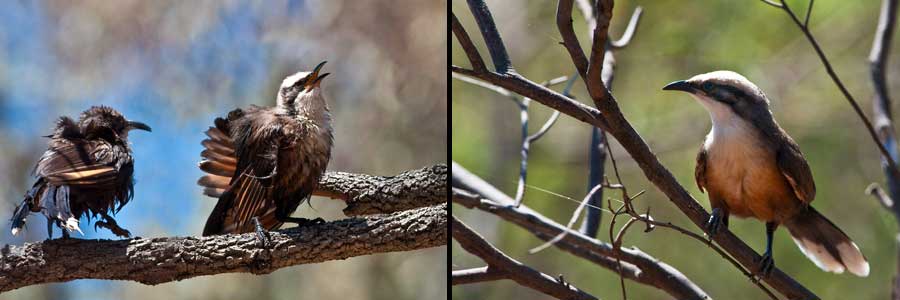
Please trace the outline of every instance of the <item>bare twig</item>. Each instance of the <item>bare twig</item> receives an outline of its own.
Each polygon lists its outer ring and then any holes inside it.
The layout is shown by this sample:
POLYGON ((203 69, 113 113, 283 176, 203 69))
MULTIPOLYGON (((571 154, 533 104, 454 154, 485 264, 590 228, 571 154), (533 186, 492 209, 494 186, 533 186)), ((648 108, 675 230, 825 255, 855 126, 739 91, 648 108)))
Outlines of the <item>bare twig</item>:
POLYGON ((483 0, 467 0, 467 3, 481 31, 482 35, 489 50, 496 72, 502 74, 510 72, 513 70, 510 59, 492 17, 489 9, 483 0))
POLYGON ((626 47, 631 41, 632 37, 633 37, 638 25, 643 11, 642 7, 638 6, 634 10, 628 25, 622 35, 618 40, 612 41, 608 44, 614 49, 620 49, 626 47))
POLYGON ((486 266, 484 267, 474 268, 463 270, 457 270, 452 272, 451 277, 451 284, 456 285, 467 284, 498 280, 509 279, 509 274, 501 269, 494 267, 486 266))
MULTIPOLYGON (((621 269, 624 276, 628 279, 660 289, 677 299, 709 299, 706 293, 675 268, 635 248, 622 248, 620 252, 613 251, 611 245, 573 231, 554 246, 575 255, 581 257, 598 265, 616 272, 621 269), (616 264, 615 256, 620 257, 622 261, 621 268, 616 264)), ((464 206, 481 210, 498 216, 529 231, 542 240, 549 240, 566 230, 564 226, 555 222, 524 205, 517 208, 512 206, 513 200, 488 183, 454 162, 452 168, 453 201, 464 206)))
POLYGON ((478 71, 485 71, 486 69, 484 62, 467 33, 462 28, 455 14, 451 12, 452 30, 465 52, 474 69, 478 71))
MULTIPOLYGON (((889 150, 880 142, 876 131, 870 120, 866 116, 857 102, 849 92, 843 83, 837 75, 830 62, 809 29, 797 16, 784 0, 780 0, 780 6, 776 6, 785 11, 801 31, 810 43, 826 69, 827 73, 846 99, 865 126, 872 139, 876 144, 884 159, 888 165, 888 169, 895 177, 900 177, 900 171, 895 160, 890 154, 889 150)), ((767 3, 767 0, 762 0, 767 3)))
POLYGON ((542 273, 513 259, 491 245, 479 235, 466 225, 455 218, 451 216, 451 229, 453 238, 459 242, 460 246, 468 252, 478 256, 491 266, 501 269, 508 275, 510 279, 518 283, 559 299, 598 299, 582 291, 572 285, 542 273))
POLYGON ((581 202, 581 203, 575 210, 566 226, 566 230, 561 233, 549 241, 528 251, 530 254, 534 254, 543 250, 559 241, 565 237, 571 230, 580 215, 582 210, 591 198, 594 193, 600 190, 605 186, 602 185, 597 185, 591 189, 581 202))
MULTIPOLYGON (((488 89, 508 97, 516 104, 520 111, 521 137, 522 135, 520 170, 516 193, 516 206, 520 205, 523 199, 524 195, 527 173, 527 163, 531 144, 539 139, 548 132, 558 119, 560 113, 555 110, 552 114, 540 129, 533 134, 528 135, 529 119, 529 113, 530 99, 526 97, 519 98, 505 89, 489 83, 455 73, 451 76, 456 79, 488 89)), ((546 88, 565 82, 568 82, 563 94, 568 95, 571 89, 574 78, 570 79, 565 76, 561 76, 542 83, 540 85, 546 88)))

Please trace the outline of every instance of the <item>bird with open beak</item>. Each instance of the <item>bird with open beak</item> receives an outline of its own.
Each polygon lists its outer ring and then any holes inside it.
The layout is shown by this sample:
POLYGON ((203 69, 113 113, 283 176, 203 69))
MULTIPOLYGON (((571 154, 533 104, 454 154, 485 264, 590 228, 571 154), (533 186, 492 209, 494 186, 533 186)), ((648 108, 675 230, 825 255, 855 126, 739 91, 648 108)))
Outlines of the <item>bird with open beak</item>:
POLYGON ((321 82, 329 73, 319 74, 325 62, 321 62, 310 72, 299 72, 284 79, 277 94, 275 107, 263 107, 252 105, 248 108, 232 110, 225 118, 217 118, 206 133, 208 138, 201 142, 205 148, 201 153, 200 169, 207 173, 199 179, 198 184, 204 187, 204 194, 219 199, 209 217, 203 231, 203 235, 258 232, 262 244, 268 244, 265 231, 277 229, 285 222, 296 223, 300 226, 325 222, 320 218, 312 220, 290 216, 300 204, 308 200, 328 165, 333 140, 330 112, 321 90, 321 82))
POLYGON ((784 225, 801 251, 820 268, 828 272, 841 273, 846 270, 858 276, 868 276, 870 266, 856 244, 839 228, 810 205, 817 194, 811 171, 797 144, 776 122, 769 107, 769 100, 757 86, 739 74, 729 71, 715 71, 668 84, 662 89, 687 92, 708 111, 712 120, 712 128, 698 153, 695 176, 699 189, 708 193, 712 211, 707 227, 711 235, 715 235, 722 226, 727 226, 729 216, 756 218, 766 223, 767 244, 760 267, 762 274, 767 275, 775 264, 772 255, 773 234, 779 225, 784 225))
POLYGON ((100 227, 107 228, 119 237, 130 237, 130 232, 120 227, 110 215, 117 212, 133 198, 133 158, 127 138, 128 132, 135 129, 151 131, 150 127, 143 123, 125 119, 117 110, 103 106, 94 106, 82 113, 77 122, 68 117, 62 117, 57 121, 53 135, 48 136, 50 140, 48 149, 39 160, 33 172, 38 178, 15 211, 12 220, 12 234, 16 235, 23 229, 26 219, 30 212, 41 212, 48 220, 47 228, 49 237, 52 238, 52 229, 54 224, 62 228, 63 237, 68 237, 70 232, 81 232, 79 221, 86 213, 90 219, 99 215, 102 219, 95 222, 95 228, 100 227))

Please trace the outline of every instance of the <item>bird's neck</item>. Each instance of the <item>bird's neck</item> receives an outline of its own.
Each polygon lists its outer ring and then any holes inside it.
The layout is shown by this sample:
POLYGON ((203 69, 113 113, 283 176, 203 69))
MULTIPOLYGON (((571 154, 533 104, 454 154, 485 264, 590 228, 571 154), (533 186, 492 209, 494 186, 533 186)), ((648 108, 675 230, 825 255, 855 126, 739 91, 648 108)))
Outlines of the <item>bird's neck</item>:
POLYGON ((330 125, 331 118, 328 106, 324 98, 319 89, 314 89, 307 93, 302 93, 296 97, 295 101, 285 104, 278 105, 280 109, 284 110, 286 114, 296 118, 314 121, 318 124, 326 124, 330 125))

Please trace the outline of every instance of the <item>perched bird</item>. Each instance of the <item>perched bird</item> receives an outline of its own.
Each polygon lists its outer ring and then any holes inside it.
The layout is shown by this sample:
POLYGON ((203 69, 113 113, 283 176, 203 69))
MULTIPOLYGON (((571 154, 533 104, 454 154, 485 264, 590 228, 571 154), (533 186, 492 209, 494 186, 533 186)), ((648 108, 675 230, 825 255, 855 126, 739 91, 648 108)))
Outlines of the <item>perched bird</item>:
POLYGON ((688 92, 709 112, 712 120, 712 128, 698 154, 695 175, 700 190, 708 192, 713 214, 707 225, 710 233, 714 235, 722 225, 727 226, 729 216, 750 217, 766 222, 767 245, 760 268, 764 276, 770 272, 774 264, 772 257, 773 233, 779 225, 784 225, 801 251, 820 268, 828 272, 841 273, 845 270, 863 278, 869 274, 868 262, 857 246, 847 235, 810 205, 815 198, 816 190, 811 171, 798 146, 776 122, 769 107, 769 100, 758 87, 741 75, 730 71, 715 71, 668 84, 662 89, 688 92))
POLYGON ((150 127, 142 123, 128 120, 115 110, 104 106, 95 106, 83 112, 77 122, 70 118, 63 116, 58 120, 53 134, 46 137, 51 138, 48 149, 39 160, 34 170, 37 180, 26 194, 22 204, 17 207, 12 218, 12 234, 16 235, 21 231, 30 212, 42 212, 48 219, 48 233, 52 239, 52 225, 55 224, 63 229, 63 236, 68 238, 68 232, 81 231, 78 220, 89 211, 89 219, 99 215, 103 220, 95 221, 95 227, 107 228, 119 237, 130 237, 130 232, 120 227, 109 214, 115 214, 133 198, 133 158, 127 139, 130 130, 135 129, 151 131, 150 127))
POLYGON ((207 173, 199 179, 198 184, 205 187, 204 194, 219 198, 203 229, 203 235, 251 232, 255 230, 263 243, 268 243, 264 235, 266 230, 276 229, 286 222, 296 223, 300 226, 324 222, 320 217, 314 220, 290 217, 300 204, 308 199, 324 173, 328 162, 333 141, 330 113, 319 84, 329 73, 318 74, 325 62, 321 62, 312 72, 299 72, 284 79, 278 92, 275 107, 263 107, 252 105, 245 109, 232 110, 225 118, 217 118, 206 133, 209 138, 201 141, 205 149, 201 153, 200 169, 207 173))

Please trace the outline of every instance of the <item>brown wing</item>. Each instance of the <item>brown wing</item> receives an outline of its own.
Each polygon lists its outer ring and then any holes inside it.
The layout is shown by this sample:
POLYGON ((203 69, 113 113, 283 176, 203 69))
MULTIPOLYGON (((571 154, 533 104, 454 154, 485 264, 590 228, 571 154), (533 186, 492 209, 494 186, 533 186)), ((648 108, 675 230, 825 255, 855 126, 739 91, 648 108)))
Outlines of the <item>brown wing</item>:
POLYGON ((58 186, 63 185, 91 185, 96 187, 111 186, 116 185, 119 172, 115 167, 115 163, 112 153, 112 146, 105 142, 76 140, 59 140, 52 142, 51 149, 46 151, 39 161, 35 169, 35 174, 58 186))
POLYGON ((223 119, 216 119, 216 126, 207 131, 209 138, 202 143, 207 148, 200 154, 205 158, 200 164, 200 168, 210 174, 202 177, 197 183, 206 188, 204 193, 210 196, 219 198, 216 206, 207 221, 203 235, 250 232, 254 230, 253 218, 258 217, 263 227, 267 229, 278 228, 282 223, 275 218, 275 207, 271 194, 271 182, 277 160, 276 154, 278 149, 277 138, 264 134, 254 133, 253 126, 246 123, 233 124, 223 119), (234 139, 224 133, 231 133, 230 125, 241 126, 234 139))
POLYGON ((218 117, 215 121, 215 127, 211 127, 205 132, 209 138, 202 141, 201 144, 206 148, 201 153, 202 160, 199 164, 200 169, 209 174, 204 176, 198 180, 198 184, 204 187, 204 194, 211 197, 217 198, 230 188, 231 181, 235 171, 237 162, 235 157, 234 144, 228 133, 227 121, 218 117))
POLYGON ((695 170, 695 179, 698 187, 701 192, 705 192, 706 180, 707 151, 702 145, 696 159, 697 163, 695 170))
POLYGON ((814 200, 816 191, 814 180, 809 167, 798 147, 796 143, 785 134, 785 138, 781 148, 777 150, 776 159, 779 170, 789 183, 798 199, 807 204, 814 200))

